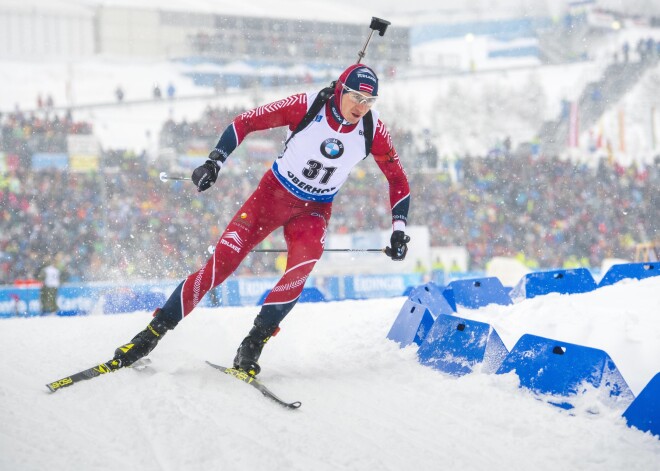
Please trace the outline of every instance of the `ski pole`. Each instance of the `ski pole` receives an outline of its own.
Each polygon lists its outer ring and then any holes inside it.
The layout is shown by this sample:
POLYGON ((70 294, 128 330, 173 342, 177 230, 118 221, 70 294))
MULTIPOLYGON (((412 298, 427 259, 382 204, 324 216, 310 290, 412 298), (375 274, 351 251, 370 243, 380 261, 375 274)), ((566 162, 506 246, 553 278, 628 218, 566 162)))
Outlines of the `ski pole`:
POLYGON ((192 179, 189 177, 174 177, 170 176, 165 172, 161 172, 159 176, 159 177, 162 182, 166 182, 170 180, 177 181, 189 181, 192 179))
MULTIPOLYGON (((384 249, 368 248, 370 249, 324 249, 324 252, 383 252, 386 250, 384 249)), ((254 249, 250 252, 257 253, 285 253, 289 250, 285 249, 254 249)))
POLYGON ((380 36, 384 36, 385 32, 387 28, 391 23, 389 21, 381 19, 373 16, 371 21, 370 26, 371 31, 362 49, 358 53, 358 59, 356 63, 360 63, 366 54, 366 50, 375 31, 378 31, 380 36))
MULTIPOLYGON (((384 253, 386 249, 369 248, 365 249, 324 249, 324 252, 344 252, 342 253, 359 252, 384 253)), ((286 249, 276 248, 274 249, 255 249, 251 250, 251 253, 285 253, 289 251, 286 249)), ((211 245, 206 249, 210 254, 214 254, 215 247, 211 245)))

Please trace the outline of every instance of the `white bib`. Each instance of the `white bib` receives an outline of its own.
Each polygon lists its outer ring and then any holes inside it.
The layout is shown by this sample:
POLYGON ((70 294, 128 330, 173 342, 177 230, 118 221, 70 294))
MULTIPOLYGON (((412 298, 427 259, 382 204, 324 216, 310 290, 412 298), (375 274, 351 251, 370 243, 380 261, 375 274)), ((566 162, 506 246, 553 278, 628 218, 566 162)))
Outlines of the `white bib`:
MULTIPOLYGON (((289 142, 281 156, 273 163, 272 170, 280 182, 292 193, 302 199, 311 201, 330 202, 347 179, 353 167, 365 158, 365 142, 362 119, 351 133, 341 133, 332 129, 328 123, 325 105, 309 126, 295 135, 289 142)), ((316 96, 315 92, 307 96, 308 110, 316 96)), ((378 117, 372 110, 375 130, 378 117)), ((287 139, 291 134, 289 130, 287 139)))

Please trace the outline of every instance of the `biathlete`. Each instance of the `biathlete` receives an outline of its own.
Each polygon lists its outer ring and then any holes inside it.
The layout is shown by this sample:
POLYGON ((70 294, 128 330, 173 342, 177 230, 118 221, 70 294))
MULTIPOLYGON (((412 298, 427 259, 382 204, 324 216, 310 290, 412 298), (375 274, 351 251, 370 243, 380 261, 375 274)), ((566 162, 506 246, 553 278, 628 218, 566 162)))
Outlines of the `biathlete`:
POLYGON ((356 64, 347 68, 331 88, 315 93, 294 95, 241 114, 225 129, 207 161, 192 172, 192 180, 200 193, 216 182, 219 172, 229 156, 250 132, 288 125, 288 137, 283 150, 263 177, 254 192, 237 212, 221 236, 211 257, 202 268, 182 281, 161 308, 157 309, 150 324, 129 342, 116 349, 114 358, 127 366, 150 353, 167 331, 172 329, 193 310, 207 292, 224 281, 235 270, 250 251, 277 228, 282 227, 288 252, 286 270, 265 300, 248 335, 239 346, 233 366, 255 376, 261 371, 258 361, 265 343, 278 332, 280 323, 295 305, 314 266, 323 253, 326 231, 330 220, 333 199, 353 168, 370 153, 388 181, 393 231, 385 253, 393 260, 404 260, 410 237, 405 234, 410 198, 409 184, 387 129, 372 107, 378 98, 378 79, 373 69, 361 64, 356 64))

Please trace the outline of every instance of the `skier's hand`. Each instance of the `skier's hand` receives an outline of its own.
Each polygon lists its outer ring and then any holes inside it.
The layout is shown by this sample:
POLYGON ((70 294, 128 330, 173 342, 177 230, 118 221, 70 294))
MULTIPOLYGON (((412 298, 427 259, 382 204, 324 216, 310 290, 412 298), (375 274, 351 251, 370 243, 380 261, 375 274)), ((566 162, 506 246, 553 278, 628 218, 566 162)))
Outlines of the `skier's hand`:
POLYGON ((207 160, 204 164, 196 168, 193 172, 191 178, 194 184, 197 186, 198 192, 204 191, 212 186, 216 182, 218 174, 222 165, 222 161, 207 160))
POLYGON ((396 230, 392 233, 390 241, 391 247, 386 247, 385 252, 392 260, 399 261, 404 260, 408 249, 407 244, 410 240, 410 236, 406 235, 402 230, 396 230))

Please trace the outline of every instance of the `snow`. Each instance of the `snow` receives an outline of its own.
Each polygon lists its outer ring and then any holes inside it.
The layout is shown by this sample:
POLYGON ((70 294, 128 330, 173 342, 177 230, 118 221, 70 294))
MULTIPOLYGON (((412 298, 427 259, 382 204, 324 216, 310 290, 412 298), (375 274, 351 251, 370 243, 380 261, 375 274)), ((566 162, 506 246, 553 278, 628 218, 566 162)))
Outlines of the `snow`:
MULTIPOLYGON (((457 379, 418 364, 415 347, 401 348, 385 338, 405 298, 384 299, 298 305, 283 323, 283 329, 263 350, 261 379, 282 399, 302 401, 300 410, 288 411, 262 397, 257 391, 205 365, 205 360, 228 364, 252 323, 255 307, 198 309, 164 338, 151 355, 153 362, 145 371, 123 370, 50 394, 44 384, 103 360, 149 322, 149 312, 68 318, 51 317, 3 320, 0 335, 4 358, 1 366, 0 405, 0 470, 44 470, 56 464, 72 469, 97 470, 135 469, 150 470, 266 469, 273 470, 389 470, 420 469, 503 470, 606 469, 655 470, 660 459, 660 439, 627 426, 619 411, 586 396, 571 413, 545 403, 518 387, 517 376, 474 373, 457 379)), ((604 349, 609 353, 636 395, 660 368, 660 277, 640 281, 628 280, 581 295, 547 295, 508 306, 493 305, 475 311, 459 310, 460 316, 492 323, 509 350, 524 332, 604 349)))

